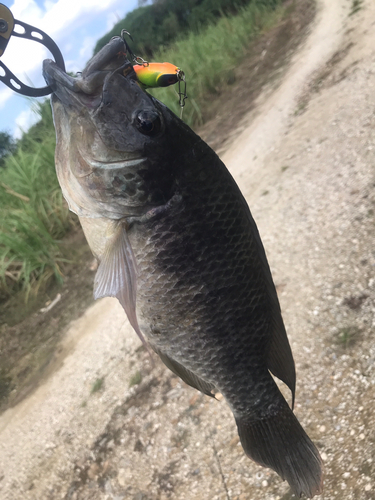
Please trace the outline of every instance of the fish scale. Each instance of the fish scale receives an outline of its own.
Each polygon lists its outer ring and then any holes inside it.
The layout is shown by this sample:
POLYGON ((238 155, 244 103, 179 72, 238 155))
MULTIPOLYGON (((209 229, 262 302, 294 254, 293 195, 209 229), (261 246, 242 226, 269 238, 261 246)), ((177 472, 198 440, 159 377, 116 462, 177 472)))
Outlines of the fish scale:
POLYGON ((53 87, 52 105, 57 136, 56 165, 59 181, 70 207, 79 217, 89 244, 99 263, 95 281, 94 296, 117 296, 138 336, 158 354, 165 365, 188 384, 211 397, 220 390, 232 410, 245 454, 260 464, 273 469, 290 484, 296 494, 312 497, 322 491, 322 468, 319 453, 301 426, 272 378, 271 373, 284 382, 295 397, 295 366, 283 322, 277 295, 258 230, 240 190, 221 160, 197 135, 162 104, 142 90, 130 62, 126 60, 122 39, 114 37, 91 61, 78 79, 69 76, 51 61, 44 61, 44 73, 47 83, 53 87))
MULTIPOLYGON (((137 295, 137 310, 142 331, 155 349, 163 352, 213 384, 221 392, 227 395, 227 400, 236 411, 231 384, 228 386, 228 370, 240 394, 241 411, 243 406, 254 408, 251 393, 251 386, 256 386, 256 400, 265 398, 258 398, 260 389, 266 395, 269 391, 263 381, 264 374, 259 382, 246 376, 241 376, 242 372, 254 373, 254 366, 259 363, 260 352, 264 354, 270 328, 271 309, 267 295, 265 281, 256 243, 247 223, 247 211, 232 180, 230 184, 222 178, 229 176, 218 161, 209 167, 215 177, 215 183, 202 191, 196 184, 179 185, 184 207, 176 206, 174 210, 160 220, 149 222, 141 227, 136 227, 138 234, 132 246, 135 252, 140 280, 137 295), (205 199, 205 214, 201 216, 199 204, 196 209, 196 199, 205 199), (237 386, 240 379, 244 380, 244 391, 237 386), (156 270, 151 277, 148 273, 150 267, 156 270), (171 254, 179 265, 171 263, 171 254), (158 314, 166 321, 156 321, 158 314), (153 276, 163 277, 154 281, 153 276), (246 393, 245 404, 242 394, 246 393), (171 333, 171 323, 175 329, 171 333), (238 349, 242 345, 248 349, 238 349), (201 305, 196 301, 197 294, 201 305), (156 328, 158 335, 152 333, 156 328)), ((262 370, 270 381, 270 385, 274 384, 267 370, 262 370)), ((132 243, 131 230, 129 236, 132 243)))

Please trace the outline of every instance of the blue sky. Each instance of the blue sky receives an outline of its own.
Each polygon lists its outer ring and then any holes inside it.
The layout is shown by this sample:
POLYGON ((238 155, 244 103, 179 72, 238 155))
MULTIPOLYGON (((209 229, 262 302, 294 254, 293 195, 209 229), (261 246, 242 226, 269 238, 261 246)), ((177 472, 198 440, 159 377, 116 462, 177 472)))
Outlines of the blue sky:
MULTIPOLYGON (((14 18, 27 23, 42 30, 52 37, 59 47, 64 57, 67 71, 81 71, 91 56, 96 42, 130 11, 137 7, 138 0, 0 0, 4 4, 12 11, 14 18)), ((45 85, 42 75, 42 63, 45 58, 52 58, 51 54, 39 44, 35 42, 12 37, 4 54, 1 59, 16 76, 26 84, 38 87, 45 85)), ((0 131, 7 131, 19 138, 21 129, 26 130, 35 120, 35 114, 31 111, 32 101, 12 91, 0 81, 0 131)))

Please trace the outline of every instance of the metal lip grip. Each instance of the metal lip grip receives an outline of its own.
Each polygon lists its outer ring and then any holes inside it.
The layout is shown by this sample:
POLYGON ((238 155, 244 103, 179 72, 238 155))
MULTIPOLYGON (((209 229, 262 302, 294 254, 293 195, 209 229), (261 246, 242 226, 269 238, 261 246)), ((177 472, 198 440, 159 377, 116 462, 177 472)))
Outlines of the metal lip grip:
MULTIPOLYGON (((57 65, 65 72, 65 67, 64 60, 60 50, 55 42, 47 34, 35 27, 14 19, 12 13, 4 4, 0 4, 0 58, 3 55, 11 36, 14 36, 38 42, 45 46, 52 54, 57 65), (17 24, 22 29, 17 32, 14 29, 17 24)), ((0 65, 5 74, 0 76, 0 80, 6 85, 14 91, 20 94, 31 97, 41 97, 52 93, 53 89, 49 86, 38 88, 31 87, 26 85, 17 78, 0 59, 0 65)))

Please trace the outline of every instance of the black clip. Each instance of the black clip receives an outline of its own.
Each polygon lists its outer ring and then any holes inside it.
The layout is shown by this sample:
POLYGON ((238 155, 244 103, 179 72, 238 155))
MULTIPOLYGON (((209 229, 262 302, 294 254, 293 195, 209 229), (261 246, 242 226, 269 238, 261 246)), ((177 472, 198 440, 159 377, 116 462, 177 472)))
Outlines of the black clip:
MULTIPOLYGON (((0 58, 3 54, 12 35, 14 36, 38 42, 47 47, 53 56, 57 65, 65 72, 65 66, 63 57, 60 50, 55 42, 45 33, 39 29, 15 19, 9 9, 4 5, 0 3, 0 58), (19 25, 23 30, 20 34, 14 30, 15 25, 19 25)), ((54 91, 49 85, 41 88, 35 88, 28 86, 23 83, 9 70, 5 64, 0 61, 0 67, 4 69, 5 75, 0 77, 0 81, 16 92, 23 95, 33 97, 40 97, 50 94, 54 91)))

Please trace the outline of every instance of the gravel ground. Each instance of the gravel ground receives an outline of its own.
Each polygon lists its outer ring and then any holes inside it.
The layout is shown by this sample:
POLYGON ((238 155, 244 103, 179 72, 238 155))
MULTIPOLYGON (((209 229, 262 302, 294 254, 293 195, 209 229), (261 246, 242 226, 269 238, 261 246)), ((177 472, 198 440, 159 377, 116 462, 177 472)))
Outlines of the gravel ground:
MULTIPOLYGON (((325 500, 375 499, 375 415, 373 409, 375 389, 375 249, 374 232, 375 210, 375 3, 371 0, 362 1, 360 10, 350 15, 356 3, 351 0, 319 0, 317 17, 304 44, 295 54, 279 87, 266 88, 223 157, 244 192, 258 225, 270 261, 298 371, 296 414, 312 439, 316 442, 325 464, 325 500)), ((29 397, 0 416, 0 495, 1 499, 154 500, 288 500, 294 498, 287 484, 271 471, 257 466, 244 456, 236 432, 234 420, 224 401, 215 401, 186 386, 155 359, 155 367, 126 322, 123 311, 113 299, 97 301, 68 331, 62 347, 68 353, 61 368, 29 397)))

